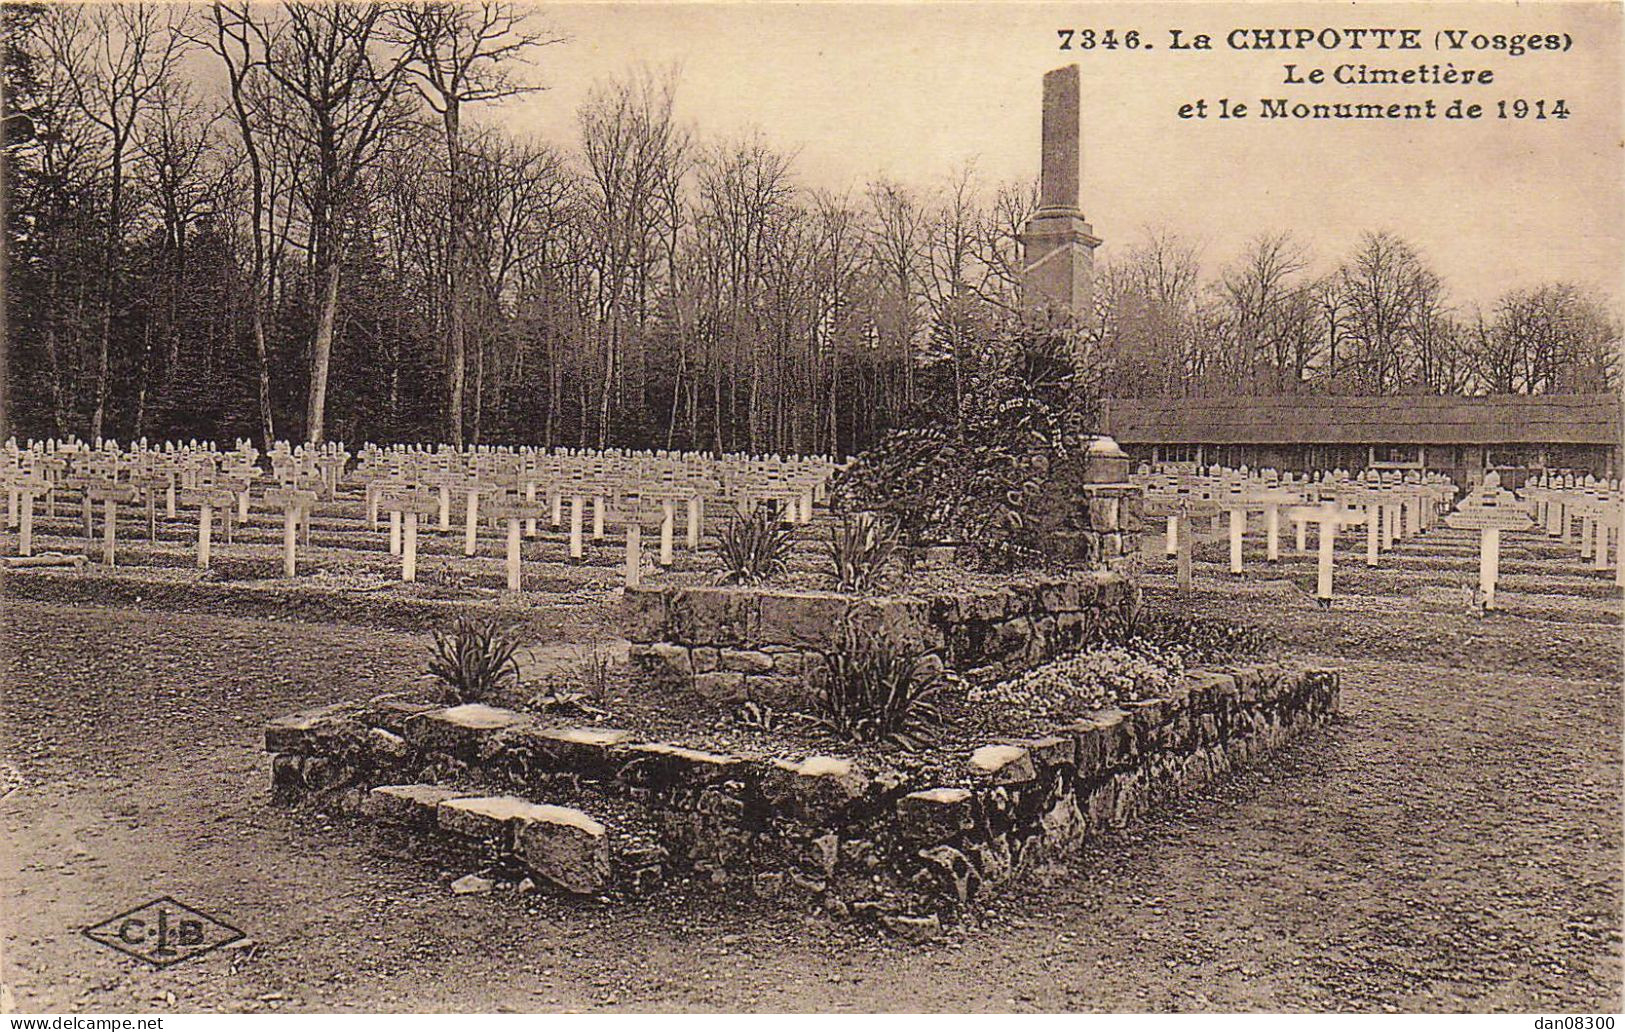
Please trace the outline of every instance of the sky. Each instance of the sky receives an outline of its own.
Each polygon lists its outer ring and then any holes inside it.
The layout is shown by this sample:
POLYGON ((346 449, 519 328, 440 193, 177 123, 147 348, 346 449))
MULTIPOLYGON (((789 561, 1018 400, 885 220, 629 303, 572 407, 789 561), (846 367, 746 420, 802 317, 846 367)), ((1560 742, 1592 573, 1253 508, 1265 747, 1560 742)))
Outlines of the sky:
POLYGON ((639 65, 679 68, 678 116, 706 135, 729 137, 759 130, 772 145, 795 154, 798 179, 809 188, 854 189, 881 175, 930 191, 969 161, 988 183, 1037 177, 1041 75, 1065 63, 1082 66, 1082 205, 1109 259, 1157 225, 1198 243, 1210 273, 1260 233, 1290 231, 1328 267, 1352 248, 1362 230, 1388 229, 1411 241, 1464 301, 1488 302, 1507 288, 1566 278, 1620 296, 1625 270, 1625 160, 1621 128, 1622 7, 1616 4, 1085 3, 647 3, 547 4, 537 18, 569 41, 537 52, 532 77, 547 87, 480 116, 561 145, 574 145, 576 110, 596 81, 626 75, 639 65), (1482 103, 1490 113, 1477 121, 1304 121, 1213 118, 1217 99, 1370 102, 1429 98, 1482 103), (1424 50, 1237 50, 1225 45, 1227 32, 1255 28, 1419 28, 1424 50), (1285 64, 1330 71, 1341 63, 1403 69, 1446 63, 1495 73, 1493 85, 1389 86, 1285 85, 1285 64), (1476 34, 1567 33, 1573 42, 1560 52, 1435 51, 1435 33, 1446 28, 1476 34), (1058 29, 1136 30, 1150 47, 1061 51, 1058 29), (1570 117, 1542 121, 1493 118, 1495 100, 1564 100, 1570 117), (1172 50, 1170 29, 1213 36, 1213 50, 1172 50), (1180 119, 1179 108, 1205 97, 1210 117, 1180 119))

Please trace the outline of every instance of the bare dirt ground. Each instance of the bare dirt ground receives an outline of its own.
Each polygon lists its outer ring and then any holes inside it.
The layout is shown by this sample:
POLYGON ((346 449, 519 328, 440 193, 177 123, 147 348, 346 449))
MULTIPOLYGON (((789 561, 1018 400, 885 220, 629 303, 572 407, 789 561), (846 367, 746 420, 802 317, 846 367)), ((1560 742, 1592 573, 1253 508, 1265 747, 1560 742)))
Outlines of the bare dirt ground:
POLYGON ((1218 1010, 1618 1010, 1621 1005, 1621 709, 1616 626, 1566 625, 1554 658, 1553 625, 1501 616, 1485 621, 1365 608, 1320 614, 1265 599, 1223 599, 1221 587, 1202 606, 1277 617, 1295 652, 1319 651, 1346 668, 1341 722, 1281 752, 1272 766, 1229 781, 1121 837, 1100 842, 1052 883, 1012 896, 938 946, 909 946, 739 899, 681 892, 619 908, 534 895, 453 896, 445 872, 423 858, 391 854, 354 825, 297 820, 269 804, 260 729, 265 719, 298 707, 389 690, 421 672, 425 637, 381 628, 9 600, 0 612, 4 657, 0 790, 18 783, 0 802, 6 998, 20 1010, 1218 1010), (78 929, 165 893, 244 928, 252 942, 154 972, 79 935, 78 929), (1476 628, 1478 648, 1434 648, 1476 628), (1409 660, 1393 642, 1427 626, 1409 660), (1311 621, 1334 616, 1319 650, 1311 621))

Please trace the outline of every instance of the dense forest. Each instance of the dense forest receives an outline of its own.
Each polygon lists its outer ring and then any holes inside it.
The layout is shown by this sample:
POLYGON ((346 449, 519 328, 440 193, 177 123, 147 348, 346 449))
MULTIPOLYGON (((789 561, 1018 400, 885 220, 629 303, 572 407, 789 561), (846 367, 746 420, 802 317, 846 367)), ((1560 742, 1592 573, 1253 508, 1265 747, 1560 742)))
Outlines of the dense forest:
MULTIPOLYGON (((511 3, 5 5, 6 429, 20 435, 396 440, 855 453, 889 429, 954 411, 983 343, 1023 312, 1015 234, 1036 200, 1035 185, 984 183, 970 165, 923 184, 877 180, 841 193, 799 182, 793 155, 761 136, 718 137, 677 117, 678 73, 640 68, 595 86, 576 114, 574 139, 535 139, 500 127, 500 105, 547 83, 549 54, 576 44, 549 31, 545 13, 511 3)), ((1480 307, 1458 303, 1416 248, 1389 232, 1371 231, 1342 259, 1318 259, 1288 233, 1263 234, 1210 275, 1192 243, 1155 228, 1100 252, 1096 318, 1073 334, 1078 367, 1097 394, 1573 392, 1615 387, 1622 327, 1610 299, 1565 282, 1518 289, 1480 307)))

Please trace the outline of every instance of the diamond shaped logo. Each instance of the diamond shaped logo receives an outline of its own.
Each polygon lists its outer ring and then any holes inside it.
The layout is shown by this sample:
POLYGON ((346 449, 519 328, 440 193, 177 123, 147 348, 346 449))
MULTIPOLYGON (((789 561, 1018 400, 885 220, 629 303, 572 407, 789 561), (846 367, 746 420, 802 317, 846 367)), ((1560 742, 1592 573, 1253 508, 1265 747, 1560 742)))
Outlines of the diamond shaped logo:
POLYGON ((86 928, 82 933, 95 942, 146 962, 158 968, 165 968, 245 938, 240 930, 170 897, 164 896, 86 928))

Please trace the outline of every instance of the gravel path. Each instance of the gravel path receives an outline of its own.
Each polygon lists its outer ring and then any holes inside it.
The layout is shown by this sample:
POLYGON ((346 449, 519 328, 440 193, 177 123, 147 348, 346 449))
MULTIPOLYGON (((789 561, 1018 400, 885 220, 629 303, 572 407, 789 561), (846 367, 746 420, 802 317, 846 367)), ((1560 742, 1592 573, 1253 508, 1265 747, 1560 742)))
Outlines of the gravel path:
POLYGON ((1595 1011, 1620 1009, 1621 707, 1617 679, 1519 675, 1404 662, 1345 660, 1344 721, 1288 748, 1269 771, 1245 774, 1113 841, 936 947, 904 947, 811 917, 702 894, 613 909, 537 896, 453 897, 444 883, 456 874, 380 849, 363 829, 293 820, 268 804, 260 724, 294 707, 386 690, 420 670, 422 638, 379 630, 124 609, 82 609, 13 602, 0 609, 4 656, 0 791, 21 780, 0 802, 5 991, 21 1010, 511 1009, 770 1010, 1346 1009, 1595 1011), (87 941, 76 929, 165 893, 243 927, 254 942, 155 973, 87 941))

